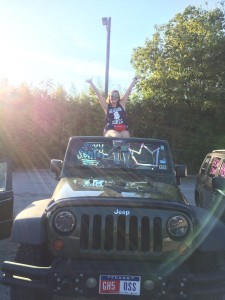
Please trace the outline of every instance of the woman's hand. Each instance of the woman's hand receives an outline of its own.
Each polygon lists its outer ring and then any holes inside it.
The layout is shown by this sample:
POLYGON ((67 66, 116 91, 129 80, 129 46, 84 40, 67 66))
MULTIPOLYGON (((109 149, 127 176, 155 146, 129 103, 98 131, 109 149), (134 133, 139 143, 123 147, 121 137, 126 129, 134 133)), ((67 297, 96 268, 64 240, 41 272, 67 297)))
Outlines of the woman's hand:
POLYGON ((92 83, 92 77, 91 79, 87 79, 86 82, 90 84, 92 83))

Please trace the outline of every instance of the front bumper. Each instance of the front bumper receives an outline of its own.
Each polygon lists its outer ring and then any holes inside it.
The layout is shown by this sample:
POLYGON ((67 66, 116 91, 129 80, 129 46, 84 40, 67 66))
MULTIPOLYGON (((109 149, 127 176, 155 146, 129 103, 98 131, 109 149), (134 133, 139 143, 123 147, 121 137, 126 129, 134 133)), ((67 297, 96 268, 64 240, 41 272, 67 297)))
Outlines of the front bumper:
MULTIPOLYGON (((58 258, 50 267, 40 267, 4 261, 1 268, 4 274, 1 280, 2 285, 15 286, 19 286, 25 288, 35 289, 46 292, 51 296, 54 294, 69 297, 76 297, 83 296, 85 300, 91 297, 99 297, 95 299, 100 299, 106 296, 99 294, 99 281, 100 275, 118 275, 141 276, 141 281, 140 296, 129 296, 129 298, 142 299, 191 299, 199 296, 220 295, 225 294, 225 271, 210 272, 204 273, 191 273, 184 265, 177 268, 173 266, 164 270, 155 264, 143 262, 130 262, 122 261, 118 262, 110 261, 106 262, 98 261, 77 261, 70 259, 62 259, 58 258)), ((126 296, 116 295, 110 295, 114 299, 126 299, 126 296)), ((109 294, 106 299, 111 299, 109 294)))

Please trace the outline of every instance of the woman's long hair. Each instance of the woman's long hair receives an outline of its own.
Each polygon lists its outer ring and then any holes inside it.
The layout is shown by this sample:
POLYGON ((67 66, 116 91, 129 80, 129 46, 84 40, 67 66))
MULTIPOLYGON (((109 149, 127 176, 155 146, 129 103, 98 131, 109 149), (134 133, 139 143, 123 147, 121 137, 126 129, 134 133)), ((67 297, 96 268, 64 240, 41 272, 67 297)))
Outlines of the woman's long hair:
POLYGON ((117 93, 119 98, 117 102, 117 104, 120 100, 120 95, 118 90, 112 90, 110 94, 108 95, 106 99, 106 103, 108 103, 109 104, 111 99, 111 95, 114 91, 115 92, 117 93))

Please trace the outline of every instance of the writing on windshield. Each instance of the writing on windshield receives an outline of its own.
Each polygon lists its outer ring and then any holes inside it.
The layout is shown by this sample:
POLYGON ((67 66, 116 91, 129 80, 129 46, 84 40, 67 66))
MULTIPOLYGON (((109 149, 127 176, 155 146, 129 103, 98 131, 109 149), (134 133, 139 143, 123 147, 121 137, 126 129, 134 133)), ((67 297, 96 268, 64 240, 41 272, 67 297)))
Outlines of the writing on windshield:
POLYGON ((84 142, 82 146, 77 149, 76 160, 78 165, 87 166, 93 166, 105 168, 112 168, 116 167, 131 168, 153 169, 157 168, 163 170, 167 170, 167 162, 166 153, 164 145, 157 144, 137 143, 127 143, 123 141, 117 140, 112 141, 100 142, 84 142))

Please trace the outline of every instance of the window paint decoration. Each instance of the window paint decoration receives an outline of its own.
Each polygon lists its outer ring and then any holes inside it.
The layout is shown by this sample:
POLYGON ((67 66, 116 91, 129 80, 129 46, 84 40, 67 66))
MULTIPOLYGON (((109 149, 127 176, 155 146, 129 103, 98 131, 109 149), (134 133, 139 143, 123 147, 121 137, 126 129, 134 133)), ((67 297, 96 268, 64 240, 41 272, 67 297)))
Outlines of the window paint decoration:
POLYGON ((119 140, 115 140, 111 142, 84 142, 82 146, 77 150, 76 155, 77 165, 97 167, 108 168, 117 167, 132 168, 153 169, 166 170, 168 169, 167 162, 166 151, 164 145, 155 144, 137 143, 127 143, 119 140))

